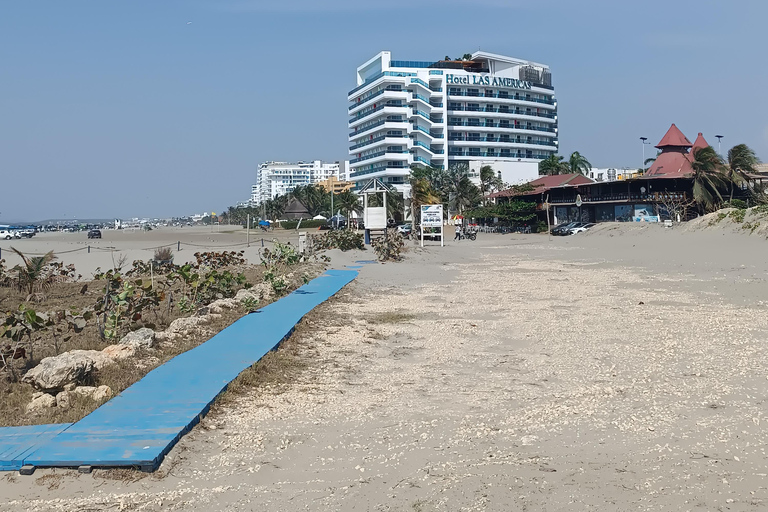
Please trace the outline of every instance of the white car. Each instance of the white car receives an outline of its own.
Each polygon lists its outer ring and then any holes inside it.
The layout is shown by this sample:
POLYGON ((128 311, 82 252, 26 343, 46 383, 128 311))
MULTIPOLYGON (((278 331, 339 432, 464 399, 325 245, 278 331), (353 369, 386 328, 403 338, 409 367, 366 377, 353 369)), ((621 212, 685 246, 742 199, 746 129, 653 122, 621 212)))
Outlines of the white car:
POLYGON ((8 230, 0 230, 0 239, 9 240, 14 239, 12 238, 17 238, 16 232, 15 232, 8 230))
POLYGON ((583 224, 577 227, 571 228, 570 230, 570 234, 573 235, 587 231, 589 229, 595 225, 594 223, 586 223, 588 224, 583 224))

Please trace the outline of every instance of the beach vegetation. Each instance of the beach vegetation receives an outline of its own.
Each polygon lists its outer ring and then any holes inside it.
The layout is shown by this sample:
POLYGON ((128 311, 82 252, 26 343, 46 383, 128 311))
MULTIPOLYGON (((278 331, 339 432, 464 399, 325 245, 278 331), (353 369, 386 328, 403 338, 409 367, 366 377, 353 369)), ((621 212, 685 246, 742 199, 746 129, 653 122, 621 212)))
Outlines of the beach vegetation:
POLYGON ((567 162, 563 156, 553 154, 539 162, 539 175, 579 174, 588 175, 592 167, 591 163, 580 152, 576 151, 569 156, 567 162))
POLYGON ((396 229, 388 229, 385 236, 382 236, 372 241, 371 245, 378 260, 383 262, 388 261, 398 261, 402 260, 402 255, 404 251, 404 242, 402 237, 396 229))
POLYGON ((738 144, 728 151, 725 171, 729 185, 729 200, 733 201, 734 188, 740 188, 744 187, 752 181, 750 174, 756 173, 759 160, 754 151, 745 144, 738 144))
POLYGON ((49 270, 49 264, 57 258, 52 250, 41 256, 27 256, 17 249, 11 246, 11 250, 21 258, 23 263, 21 265, 17 265, 12 269, 16 274, 17 287, 21 290, 25 290, 30 296, 37 290, 41 290, 49 286, 52 281, 52 274, 49 270))
POLYGON ((346 230, 334 230, 321 234, 311 235, 309 243, 312 251, 338 249, 342 251, 355 250, 365 250, 364 239, 362 234, 354 231, 346 230))
POLYGON ((500 175, 489 165, 481 166, 480 173, 480 191, 482 199, 482 204, 486 205, 486 196, 492 193, 500 191, 504 189, 505 185, 500 175))

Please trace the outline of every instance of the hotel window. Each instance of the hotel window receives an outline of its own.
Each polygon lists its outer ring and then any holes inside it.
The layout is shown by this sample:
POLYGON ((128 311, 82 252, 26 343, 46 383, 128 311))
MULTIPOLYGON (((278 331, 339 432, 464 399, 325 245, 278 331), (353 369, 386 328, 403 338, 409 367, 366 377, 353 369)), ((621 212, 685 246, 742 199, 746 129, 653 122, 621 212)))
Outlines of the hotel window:
POLYGON ((493 90, 487 89, 486 89, 484 93, 484 96, 487 97, 494 97, 493 90))
POLYGON ((459 96, 462 95, 461 90, 462 89, 456 88, 450 88, 449 91, 449 95, 455 95, 459 96))
POLYGON ((470 96, 479 96, 479 89, 468 89, 467 91, 467 95, 470 96))
POLYGON ((508 92, 506 91, 499 91, 498 96, 500 98, 508 98, 509 96, 508 92))

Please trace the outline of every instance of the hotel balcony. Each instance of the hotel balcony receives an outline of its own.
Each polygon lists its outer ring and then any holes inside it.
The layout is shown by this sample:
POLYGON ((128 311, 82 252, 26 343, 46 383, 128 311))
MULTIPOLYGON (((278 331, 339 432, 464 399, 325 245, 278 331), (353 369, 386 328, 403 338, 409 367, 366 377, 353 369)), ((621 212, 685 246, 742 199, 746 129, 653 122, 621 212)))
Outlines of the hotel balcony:
POLYGON ((403 143, 408 141, 408 135, 405 134, 401 135, 394 135, 386 134, 373 137, 350 146, 350 154, 358 152, 354 150, 366 147, 371 149, 380 146, 402 145, 403 143))
POLYGON ((557 115, 553 113, 535 112, 529 112, 521 109, 488 107, 484 106, 473 107, 475 106, 453 105, 449 104, 448 109, 449 115, 464 116, 469 116, 498 117, 527 119, 546 122, 556 122, 557 115))
POLYGON ((351 115, 359 113, 363 109, 377 103, 385 104, 389 101, 394 101, 403 102, 407 100, 408 96, 408 92, 403 89, 383 89, 373 94, 350 106, 348 110, 351 115))
POLYGON ((400 130, 404 131, 408 129, 409 123, 403 114, 402 119, 384 119, 365 126, 357 127, 356 131, 349 132, 349 142, 358 139, 362 136, 369 135, 375 131, 388 130, 400 130))
POLYGON ((549 133, 554 137, 557 133, 557 128, 552 128, 536 126, 526 124, 502 123, 498 121, 490 122, 468 119, 460 122, 449 120, 447 124, 449 129, 463 131, 489 131, 484 128, 494 128, 494 130, 521 132, 532 132, 537 135, 540 135, 540 132, 549 133))

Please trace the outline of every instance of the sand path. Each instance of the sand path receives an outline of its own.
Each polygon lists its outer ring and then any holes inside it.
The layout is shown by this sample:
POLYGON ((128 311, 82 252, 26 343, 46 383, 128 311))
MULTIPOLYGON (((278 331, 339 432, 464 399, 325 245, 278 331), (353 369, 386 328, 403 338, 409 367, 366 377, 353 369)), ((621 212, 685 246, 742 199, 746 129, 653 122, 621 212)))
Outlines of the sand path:
POLYGON ((718 510, 763 510, 767 502, 765 399, 768 388, 768 320, 764 314, 766 264, 751 251, 761 242, 735 236, 713 239, 710 234, 673 237, 668 233, 616 233, 547 241, 546 237, 484 236, 478 242, 413 253, 407 262, 367 268, 352 288, 322 308, 313 334, 303 341, 312 365, 289 391, 246 395, 211 416, 181 442, 158 474, 130 483, 58 471, 39 471, 33 476, 0 480, 0 510, 718 510), (415 315, 402 321, 374 324, 365 320, 393 310, 415 315), (665 252, 664 266, 653 258, 665 252), (708 255, 700 247, 715 247, 708 255))

